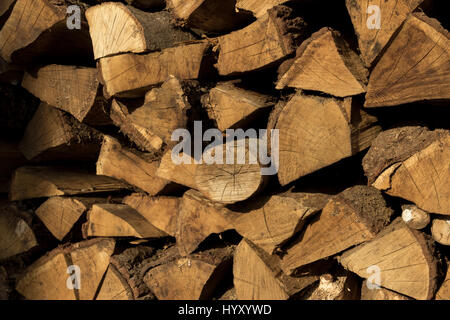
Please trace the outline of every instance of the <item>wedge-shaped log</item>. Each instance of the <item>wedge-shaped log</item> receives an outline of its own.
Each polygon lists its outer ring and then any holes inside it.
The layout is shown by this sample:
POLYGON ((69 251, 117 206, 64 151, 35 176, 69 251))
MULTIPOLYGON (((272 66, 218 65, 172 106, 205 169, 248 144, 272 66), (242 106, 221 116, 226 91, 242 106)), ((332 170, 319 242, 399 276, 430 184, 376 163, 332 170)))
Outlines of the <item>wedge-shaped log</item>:
POLYGON ((202 102, 208 113, 209 118, 215 121, 218 129, 222 131, 231 128, 241 128, 245 126, 263 111, 274 105, 273 99, 269 96, 264 95, 259 93, 243 89, 236 86, 231 82, 224 82, 211 89, 208 95, 206 95, 202 98, 202 102))
POLYGON ((86 12, 86 17, 89 25, 89 29, 93 44, 94 56, 96 60, 104 57, 126 52, 139 53, 147 51, 155 51, 171 47, 180 42, 195 40, 194 36, 190 33, 175 27, 171 22, 171 16, 169 12, 165 11, 152 13, 139 10, 131 6, 127 6, 121 3, 113 2, 108 2, 89 8, 86 12))
POLYGON ((363 66, 362 62, 359 56, 350 49, 348 45, 338 32, 328 28, 324 28, 313 34, 311 38, 303 42, 297 51, 297 55, 289 69, 284 74, 280 74, 280 78, 275 88, 282 89, 286 87, 291 87, 299 89, 319 91, 330 94, 337 97, 343 97, 357 95, 366 92, 366 88, 368 72, 363 66))
POLYGON ((78 59, 83 56, 89 58, 92 54, 92 46, 87 29, 87 24, 83 18, 86 5, 78 3, 78 7, 81 11, 81 29, 69 29, 68 24, 67 16, 69 1, 59 0, 17 0, 13 8, 11 13, 0 32, 0 55, 8 62, 14 62, 22 64, 26 64, 35 63, 40 58, 62 59, 67 61, 71 59, 78 59), (61 39, 64 39, 64 44, 61 44, 61 39))
POLYGON ((87 220, 83 227, 83 234, 85 238, 92 237, 124 237, 147 238, 161 238, 168 235, 154 226, 134 209, 126 205, 120 204, 94 204, 88 213, 87 220))
POLYGON ((377 124, 377 119, 363 111, 352 98, 338 99, 298 93, 292 97, 286 105, 280 105, 274 110, 269 123, 270 129, 279 129, 279 165, 278 178, 281 185, 285 185, 299 178, 351 156, 369 147, 373 139, 377 136, 381 129, 377 124))
POLYGON ((320 279, 317 275, 309 274, 303 275, 299 277, 293 277, 285 275, 280 268, 280 260, 277 256, 268 254, 256 246, 247 239, 243 239, 237 247, 234 257, 233 266, 234 285, 236 292, 236 296, 238 300, 285 300, 320 279))
POLYGON ((25 73, 22 86, 41 100, 52 106, 56 107, 69 113, 75 117, 78 121, 83 122, 90 112, 95 113, 100 113, 100 104, 96 103, 99 85, 97 70, 94 68, 58 65, 49 65, 38 69, 35 74, 25 73))
POLYGON ((91 174, 83 170, 66 167, 25 166, 15 170, 12 180, 9 197, 11 201, 15 201, 29 199, 55 196, 88 194, 115 191, 127 189, 127 185, 110 177, 102 176, 91 174))
POLYGON ((8 205, 0 207, 0 260, 3 260, 25 252, 33 248, 38 245, 35 235, 33 231, 25 220, 16 213, 15 209, 8 205))
POLYGON ((62 197, 52 197, 46 201, 37 209, 35 213, 53 235, 60 241, 71 231, 74 225, 81 217, 84 213, 88 211, 93 204, 101 202, 105 202, 107 201, 101 198, 74 197, 76 198, 62 197))
POLYGON ((448 183, 450 176, 450 169, 448 162, 450 148, 450 134, 448 130, 439 129, 434 131, 430 131, 422 127, 403 127, 385 131, 374 141, 373 145, 363 160, 363 167, 371 185, 393 196, 400 197, 415 203, 419 208, 428 212, 450 215, 450 191, 448 187, 448 183))
POLYGON ((278 62, 294 52, 297 44, 305 37, 305 23, 300 17, 293 17, 293 10, 285 6, 278 6, 266 12, 268 13, 245 28, 220 37, 218 39, 220 50, 217 66, 220 76, 232 75, 252 71, 261 70, 278 62))
POLYGON ((58 247, 29 266, 21 278, 17 281, 16 290, 27 299, 32 300, 93 300, 104 274, 108 267, 111 254, 113 253, 115 245, 115 241, 110 239, 95 239, 93 240, 85 241, 63 247, 58 247))
POLYGON ((177 129, 186 127, 188 118, 187 114, 191 108, 184 90, 184 85, 176 78, 170 76, 168 80, 164 82, 160 88, 155 88, 146 93, 143 105, 131 111, 119 101, 114 101, 111 112, 111 117, 115 125, 119 126, 121 131, 131 139, 139 147, 147 151, 159 151, 163 144, 170 146, 174 144, 171 139, 172 133, 177 129))
POLYGON ((196 79, 203 75, 202 70, 209 45, 208 41, 199 41, 197 42, 189 43, 166 49, 159 52, 150 53, 145 55, 139 55, 130 53, 100 59, 99 64, 99 68, 101 75, 101 80, 104 85, 105 96, 109 97, 117 95, 126 96, 139 96, 151 87, 162 83, 168 79, 171 75, 181 80, 196 79))
POLYGON ((416 9, 424 0, 404 0, 394 1, 390 0, 381 2, 373 0, 364 0, 360 1, 350 0, 346 0, 346 5, 356 33, 361 54, 366 66, 370 67, 375 60, 386 46, 393 35, 406 19, 410 13, 416 9))
POLYGON ((180 198, 175 197, 163 196, 153 197, 146 195, 137 193, 126 197, 123 199, 123 203, 133 208, 137 211, 147 220, 156 227, 171 236, 175 236, 177 228, 177 221, 179 212, 180 198))
POLYGON ((367 279, 373 275, 374 270, 379 271, 377 274, 380 278, 379 284, 383 287, 419 300, 426 300, 432 298, 437 288, 437 262, 431 247, 431 243, 424 234, 416 230, 410 229, 399 217, 387 228, 378 234, 376 239, 361 245, 344 253, 340 259, 341 264, 346 268, 362 277, 367 279))
POLYGON ((124 181, 131 185, 135 186, 152 195, 156 195, 163 192, 170 190, 170 181, 157 177, 156 172, 159 166, 159 161, 155 159, 151 156, 146 158, 146 154, 130 150, 124 147, 115 139, 109 136, 105 136, 103 142, 97 163, 97 167, 96 171, 98 175, 108 176, 120 180, 124 181))
POLYGON ((434 240, 443 245, 445 245, 450 246, 450 220, 448 217, 444 216, 438 216, 433 219, 431 228, 431 232, 434 240))
POLYGON ((28 160, 33 159, 37 161, 52 160, 83 159, 91 159, 97 157, 102 134, 95 130, 79 122, 75 119, 62 111, 42 102, 39 107, 28 124, 19 146, 20 150, 28 160))
POLYGON ((221 205, 207 199, 195 190, 191 190, 185 193, 180 203, 180 208, 177 221, 176 240, 178 249, 181 256, 185 256, 196 250, 200 244, 209 236, 213 234, 218 234, 233 229, 233 217, 236 215, 221 205))
POLYGON ((450 98, 450 65, 449 61, 450 41, 450 34, 441 26, 437 20, 428 18, 422 13, 415 13, 409 17, 372 72, 369 81, 365 105, 367 107, 373 107, 392 106, 419 101, 445 100, 450 98))
POLYGON ((219 1, 213 0, 193 0, 189 1, 179 0, 167 0, 167 6, 178 20, 180 20, 182 24, 192 28, 195 28, 211 32, 225 32, 239 28, 247 20, 248 16, 247 14, 235 12, 235 0, 223 0, 219 1))
POLYGON ((331 199, 323 209, 321 214, 310 223, 297 242, 287 249, 287 253, 282 260, 282 268, 289 275, 297 268, 315 261, 334 255, 347 249, 353 246, 375 238, 376 234, 380 231, 389 223, 392 210, 386 206, 386 203, 380 192, 374 188, 363 186, 355 186, 344 191, 331 199))
POLYGON ((274 195, 269 198, 264 196, 257 198, 253 201, 243 205, 238 211, 243 213, 235 217, 233 223, 237 232, 268 253, 272 254, 304 227, 306 219, 310 218, 324 207, 329 197, 329 195, 308 193, 289 193, 274 195))
POLYGON ((232 261, 233 247, 224 247, 200 252, 183 258, 177 257, 155 267, 146 273, 144 280, 147 285, 159 300, 198 300, 211 299, 214 292, 220 282, 228 274, 232 261))

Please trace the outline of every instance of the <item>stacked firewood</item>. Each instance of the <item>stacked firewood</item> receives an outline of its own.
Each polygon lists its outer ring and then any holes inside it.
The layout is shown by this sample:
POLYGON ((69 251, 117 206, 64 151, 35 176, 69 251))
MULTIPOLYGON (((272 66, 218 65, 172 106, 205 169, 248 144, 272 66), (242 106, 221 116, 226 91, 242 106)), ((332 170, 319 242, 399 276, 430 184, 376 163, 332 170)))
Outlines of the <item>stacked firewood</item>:
POLYGON ((442 0, 360 0, 131 0, 111 2, 96 0, 1 0, 0 5, 0 194, 0 299, 45 299, 108 300, 115 299, 330 300, 353 299, 371 300, 450 299, 449 257, 450 233, 450 133, 448 104, 450 97, 450 42, 442 0), (268 161, 200 161, 209 157, 221 160, 230 149, 251 159, 251 135, 236 142, 230 130, 264 132, 268 161), (183 138, 185 143, 180 154, 181 163, 173 160, 183 138), (213 151, 205 145, 216 137, 213 151), (208 128, 219 134, 206 137, 208 128))

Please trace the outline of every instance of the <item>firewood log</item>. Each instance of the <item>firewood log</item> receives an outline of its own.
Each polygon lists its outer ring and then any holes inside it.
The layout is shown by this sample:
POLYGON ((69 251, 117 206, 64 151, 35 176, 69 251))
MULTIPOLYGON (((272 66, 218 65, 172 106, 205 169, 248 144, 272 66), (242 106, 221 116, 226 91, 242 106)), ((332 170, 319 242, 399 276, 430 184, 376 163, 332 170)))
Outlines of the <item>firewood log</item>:
POLYGON ((363 167, 370 184, 390 195, 403 198, 414 203, 421 209, 431 213, 450 214, 450 192, 448 185, 450 170, 448 164, 450 137, 448 130, 438 129, 434 131, 430 131, 422 127, 402 127, 385 131, 378 136, 363 161, 363 167))
POLYGON ((180 207, 177 220, 176 239, 178 249, 181 256, 185 256, 196 250, 202 241, 212 234, 218 234, 233 229, 233 220, 234 214, 221 205, 207 199, 198 192, 191 190, 185 193, 180 203, 180 207))
POLYGON ((161 238, 168 235, 154 226, 134 209, 124 204, 94 204, 87 214, 87 221, 83 227, 83 235, 85 238, 92 237, 124 237, 147 238, 161 238))
POLYGON ((386 229, 379 233, 376 238, 344 253, 340 258, 341 264, 346 268, 362 277, 367 279, 378 275, 373 273, 379 267, 380 286, 419 300, 424 300, 431 299, 434 295, 437 288, 437 260, 434 255, 432 244, 423 233, 410 228, 403 222, 401 218, 397 218, 386 229))
POLYGON ((373 287, 369 288, 367 284, 367 280, 364 280, 361 289, 361 300, 413 300, 413 299, 382 287, 373 287))
POLYGON ((446 216, 442 216, 440 217, 434 217, 432 222, 431 231, 434 240, 443 245, 450 246, 450 219, 446 216))
POLYGON ((93 240, 85 241, 63 247, 59 247, 53 250, 29 266, 22 276, 17 282, 15 289, 27 299, 32 300, 93 300, 105 272, 108 268, 110 257, 114 250, 115 244, 114 240, 108 239, 95 239, 93 240))
POLYGON ((144 277, 144 281, 159 300, 199 300, 210 299, 213 295, 215 290, 223 278, 227 275, 228 271, 231 267, 233 247, 226 247, 208 250, 193 254, 187 257, 171 259, 168 262, 162 263, 148 271, 144 277))
POLYGON ((95 113, 100 113, 101 104, 96 103, 99 90, 99 83, 96 69, 83 67, 56 65, 49 65, 38 69, 34 74, 26 73, 22 82, 22 86, 35 96, 50 105, 65 111, 74 116, 77 120, 81 122, 90 115, 95 117, 95 113))
POLYGON ((154 250, 150 247, 139 246, 126 249, 122 253, 111 256, 110 260, 110 264, 95 298, 97 300, 130 300, 145 299, 149 297, 153 297, 148 288, 143 281, 142 266, 142 262, 153 254, 154 250))
POLYGON ((284 6, 278 6, 269 10, 267 14, 245 28, 217 38, 220 51, 217 66, 220 75, 225 76, 239 74, 245 72, 261 70, 281 61, 295 51, 296 45, 306 36, 305 27, 305 22, 299 17, 293 17, 291 8, 284 6))
POLYGON ((290 193, 270 196, 272 197, 262 196, 257 198, 245 205, 240 206, 238 211, 243 213, 233 218, 233 225, 238 233, 268 253, 272 254, 297 233, 302 229, 306 221, 323 208, 328 200, 329 196, 324 194, 298 193, 288 192, 290 193))
POLYGON ((78 59, 82 57, 90 58, 92 46, 87 27, 87 24, 83 18, 86 5, 79 2, 77 4, 81 11, 81 28, 73 30, 69 29, 67 23, 67 9, 71 1, 59 0, 17 0, 8 19, 0 32, 0 55, 8 62, 15 62, 21 64, 31 64, 39 61, 38 58, 42 58, 46 59, 51 58, 68 61, 68 59, 78 59), (60 44, 62 38, 65 42, 63 46, 60 44))
POLYGON ((259 18, 263 16, 268 12, 266 11, 276 6, 287 2, 291 0, 237 0, 236 3, 236 9, 239 10, 249 11, 252 12, 253 16, 257 18, 259 18))
POLYGON ((194 36, 190 33, 174 27, 171 22, 171 17, 169 12, 165 11, 152 13, 143 11, 117 2, 108 2, 89 8, 86 12, 86 17, 89 24, 89 29, 92 40, 95 60, 105 57, 127 52, 138 53, 149 51, 156 51, 171 47, 180 42, 195 40, 194 36))
POLYGON ((436 300, 450 300, 450 268, 447 267, 447 271, 446 276, 437 293, 436 294, 436 300))
POLYGON ((131 97, 139 96, 149 88, 162 83, 168 79, 171 75, 181 80, 197 79, 203 75, 203 67, 206 63, 205 57, 210 46, 207 41, 199 41, 197 42, 189 43, 170 48, 157 52, 141 55, 129 53, 100 59, 98 65, 101 75, 101 82, 105 85, 104 89, 105 97, 117 96, 118 95, 131 97))
POLYGON ((127 185, 109 177, 91 174, 83 170, 66 167, 25 166, 15 170, 12 180, 9 196, 11 201, 55 196, 88 194, 115 191, 127 189, 127 185))
POLYGON ((415 229, 418 230, 425 228, 430 222, 430 214, 418 208, 417 206, 413 205, 403 205, 402 208, 402 218, 405 223, 410 227, 415 229))
POLYGON ((346 0, 346 5, 356 33, 363 61, 367 67, 370 67, 382 51, 398 28, 399 28, 411 12, 421 4, 424 0, 417 0, 407 1, 403 0, 397 1, 390 1, 379 2, 368 0, 360 1, 346 0), (379 12, 375 9, 369 7, 375 5, 379 8, 379 12), (376 24, 378 16, 379 17, 379 29, 376 24))
POLYGON ((300 239, 288 249, 286 254, 282 260, 282 267, 285 273, 290 274, 297 268, 307 264, 336 254, 356 245, 372 239, 388 224, 393 211, 387 207, 386 203, 380 192, 374 188, 363 186, 356 186, 346 190, 329 200, 319 216, 318 216, 307 226, 300 239))
POLYGON ((94 159, 98 154, 99 148, 99 144, 102 134, 95 130, 79 122, 68 114, 45 103, 41 104, 31 120, 28 124, 19 146, 20 150, 28 160, 32 159, 36 161, 53 160, 82 159, 94 159))
POLYGON ((236 290, 236 296, 238 300, 285 300, 297 293, 318 280, 318 276, 309 273, 299 277, 293 277, 285 275, 280 268, 280 260, 277 256, 268 254, 256 246, 246 239, 243 239, 237 247, 234 257, 233 266, 234 285, 236 290))
POLYGON ((264 111, 275 104, 270 96, 239 88, 231 82, 218 83, 219 84, 210 90, 209 94, 203 97, 202 102, 208 113, 209 118, 213 120, 219 130, 224 131, 230 128, 241 128, 247 125, 257 116, 264 111))
POLYGON ((106 202, 106 200, 99 198, 76 197, 72 198, 68 197, 51 197, 38 208, 35 213, 53 235, 60 241, 70 232, 74 225, 81 217, 84 213, 88 211, 93 204, 97 203, 106 202))
POLYGON ((129 184, 143 190, 151 195, 155 195, 169 191, 173 188, 170 182, 157 176, 156 172, 159 166, 159 161, 151 155, 146 156, 146 154, 131 150, 121 146, 120 142, 109 136, 105 136, 103 142, 98 160, 96 173, 103 176, 107 176, 124 181, 129 184))
POLYGON ((0 260, 4 260, 27 251, 37 246, 38 244, 34 233, 26 221, 19 215, 8 205, 2 205, 0 208, 0 260))
POLYGON ((171 139, 173 131, 180 128, 181 129, 186 127, 188 118, 187 114, 191 108, 184 90, 184 85, 176 78, 170 76, 168 80, 164 82, 160 88, 155 88, 146 93, 143 105, 131 111, 125 105, 118 101, 114 101, 111 112, 111 117, 115 125, 120 127, 121 131, 131 139, 139 147, 147 151, 158 151, 162 148, 163 144, 170 146, 174 145, 171 139))
POLYGON ((437 20, 429 18, 422 13, 416 13, 411 15, 401 28, 398 34, 389 46, 372 72, 369 81, 365 105, 367 107, 393 106, 417 101, 444 100, 450 98, 450 65, 449 61, 450 39, 449 33, 441 26, 437 20))
POLYGON ((235 0, 223 0, 219 1, 211 0, 193 0, 189 1, 179 0, 166 0, 167 6, 178 20, 185 26, 211 32, 226 32, 240 27, 244 23, 246 22, 248 15, 241 13, 235 12, 235 0))
POLYGON ((279 129, 279 165, 278 178, 281 185, 286 185, 299 178, 351 156, 369 147, 373 139, 377 136, 381 129, 377 124, 377 119, 359 108, 356 101, 352 98, 346 98, 342 100, 329 97, 323 97, 298 93, 292 97, 286 105, 274 109, 269 129, 279 129))
POLYGON ((348 45, 338 32, 328 28, 324 28, 315 33, 298 48, 296 57, 289 69, 284 74, 280 74, 280 78, 275 88, 282 89, 286 87, 292 87, 300 89, 320 91, 326 93, 339 97, 343 97, 357 95, 366 92, 367 76, 368 72, 363 66, 362 62, 359 56, 350 49, 348 45))

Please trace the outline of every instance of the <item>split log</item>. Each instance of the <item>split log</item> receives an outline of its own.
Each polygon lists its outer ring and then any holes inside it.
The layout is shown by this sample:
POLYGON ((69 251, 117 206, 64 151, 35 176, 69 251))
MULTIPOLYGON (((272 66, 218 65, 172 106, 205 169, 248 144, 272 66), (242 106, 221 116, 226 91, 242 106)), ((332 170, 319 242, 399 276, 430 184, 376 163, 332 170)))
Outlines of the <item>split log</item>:
POLYGON ((53 235, 60 241, 69 233, 75 224, 85 212, 87 212, 93 204, 101 202, 106 202, 106 200, 99 198, 88 198, 78 197, 74 198, 64 197, 52 197, 43 203, 35 212, 39 218, 53 235))
POLYGON ((233 268, 234 284, 236 292, 236 296, 238 300, 285 300, 297 293, 318 280, 318 276, 309 274, 304 275, 300 277, 293 277, 285 275, 280 268, 280 260, 277 256, 268 254, 254 245, 250 241, 243 239, 237 247, 234 257, 233 268))
POLYGON ((179 213, 180 198, 164 196, 153 197, 142 194, 132 194, 132 195, 125 197, 122 202, 131 207, 141 214, 144 218, 157 228, 163 231, 169 235, 175 237, 177 226, 178 213, 179 213))
POLYGON ((42 101, 50 105, 65 111, 74 116, 78 121, 82 122, 86 118, 92 117, 101 112, 101 105, 97 101, 97 97, 99 90, 99 84, 97 72, 96 68, 90 68, 73 66, 53 65, 48 65, 37 70, 35 74, 26 73, 22 82, 22 86, 42 101))
POLYGON ((123 133, 129 137, 131 141, 135 142, 137 146, 147 151, 159 151, 162 147, 163 143, 171 147, 174 143, 171 139, 173 131, 177 129, 186 127, 188 118, 187 114, 191 107, 184 90, 184 84, 174 77, 170 76, 168 80, 164 82, 160 88, 155 88, 146 93, 143 105, 135 109, 131 113, 125 105, 118 101, 114 101, 111 113, 111 117, 115 125, 119 127, 123 133))
POLYGON ((83 235, 85 238, 92 237, 132 237, 144 239, 162 238, 168 235, 154 226, 135 210, 127 205, 119 204, 94 204, 87 214, 87 221, 83 226, 83 235))
POLYGON ((216 203, 205 198, 197 191, 191 190, 184 194, 180 203, 180 207, 177 221, 176 238, 177 247, 181 256, 185 256, 195 251, 202 242, 209 236, 213 234, 218 234, 233 229, 233 225, 232 220, 235 215, 223 206, 216 203))
POLYGON ((346 0, 346 5, 354 27, 358 40, 358 42, 362 57, 366 66, 370 67, 382 51, 398 28, 399 28, 411 12, 415 10, 424 0, 416 0, 408 1, 404 0, 396 1, 383 1, 383 2, 368 0, 360 1, 350 0, 346 0), (379 11, 371 8, 375 4, 379 9, 379 11), (379 16, 379 28, 376 28, 376 23, 379 16))
POLYGON ((437 261, 433 253, 432 243, 426 237, 423 233, 410 228, 403 222, 401 218, 397 218, 390 226, 378 234, 377 238, 348 251, 343 254, 340 259, 340 263, 347 269, 366 279, 378 275, 380 280, 379 284, 383 287, 419 300, 427 300, 432 298, 436 290, 437 266, 437 261), (380 273, 376 272, 379 267, 380 273))
POLYGON ((110 257, 114 250, 115 244, 114 240, 108 239, 95 239, 78 243, 64 247, 58 247, 29 266, 21 278, 17 281, 16 290, 27 299, 32 300, 93 300, 99 285, 108 266, 110 257))
POLYGON ((239 208, 239 211, 243 213, 232 220, 236 231, 245 238, 246 238, 269 254, 273 254, 287 241, 303 228, 306 220, 321 210, 325 205, 329 197, 323 194, 295 193, 289 192, 289 193, 258 198, 251 203, 239 208))
POLYGON ((244 13, 239 13, 235 11, 235 0, 223 0, 219 1, 213 0, 194 0, 190 1, 178 0, 167 0, 167 6, 178 20, 185 26, 211 32, 226 32, 237 29, 244 24, 249 16, 244 13))
POLYGON ((350 49, 348 45, 338 32, 328 28, 323 28, 315 33, 297 49, 297 54, 289 69, 284 74, 280 74, 276 89, 282 89, 286 87, 291 87, 299 89, 319 91, 339 97, 343 97, 357 95, 366 92, 366 88, 368 72, 363 66, 362 62, 359 56, 350 49))
POLYGON ((434 240, 443 245, 445 245, 450 246, 450 219, 447 217, 443 216, 441 217, 437 217, 433 218, 431 230, 432 235, 434 240))
MULTIPOLYGON (((17 0, 9 17, 0 32, 0 55, 8 62, 14 62, 20 64, 35 64, 41 59, 48 61, 54 59, 64 61, 77 60, 88 58, 92 55, 92 45, 87 28, 87 24, 83 18, 81 22, 81 28, 73 30, 69 29, 67 23, 67 9, 70 2, 62 0, 17 0), (64 45, 61 44, 61 39, 64 39, 64 45)), ((77 3, 82 12, 82 19, 86 6, 77 1, 77 3)))
POLYGON ((419 208, 428 212, 450 215, 450 191, 448 187, 448 182, 450 178, 450 169, 448 165, 450 138, 449 130, 440 130, 430 131, 422 127, 404 127, 385 131, 376 139, 363 161, 363 167, 370 184, 390 195, 403 198, 416 204, 419 208))
POLYGON ((417 101, 444 100, 450 98, 450 65, 449 61, 450 41, 450 34, 441 26, 437 20, 428 18, 422 13, 415 13, 409 17, 372 72, 369 81, 365 105, 367 107, 393 106, 417 101))
POLYGON ((119 254, 111 256, 110 264, 99 289, 98 294, 95 299, 98 300, 136 300, 147 299, 153 296, 143 281, 142 266, 143 261, 148 258, 153 254, 154 250, 149 247, 140 246, 128 248, 119 254))
POLYGON ((352 98, 346 98, 342 100, 326 97, 307 95, 299 93, 292 97, 285 106, 281 105, 272 112, 269 129, 279 129, 279 164, 278 178, 281 185, 285 185, 299 178, 351 156, 369 147, 374 139, 382 129, 377 124, 377 119, 363 111, 352 98))
POLYGON ((127 189, 126 185, 116 180, 109 177, 91 174, 83 170, 76 169, 65 167, 26 166, 18 169, 13 174, 9 197, 11 201, 15 201, 29 199, 55 196, 88 194, 115 191, 127 189))
POLYGON ((36 161, 53 160, 67 160, 69 159, 90 160, 96 157, 99 151, 99 141, 101 141, 101 133, 79 122, 62 111, 42 102, 29 123, 28 123, 23 137, 19 145, 20 150, 28 160, 33 159, 36 161))
POLYGON ((27 251, 38 245, 34 232, 27 223, 27 222, 18 215, 7 206, 2 206, 0 209, 0 260, 4 260, 27 251))
POLYGON ((360 296, 360 284, 357 277, 354 274, 344 270, 334 274, 327 273, 321 276, 318 285, 310 289, 306 289, 306 293, 302 294, 302 299, 309 300, 359 300, 360 296))
POLYGON ((381 287, 374 288, 370 289, 368 286, 367 280, 364 280, 362 285, 361 292, 361 300, 385 300, 383 301, 390 300, 413 300, 413 299, 395 292, 381 287))
POLYGON ((278 6, 269 10, 264 16, 245 28, 218 38, 218 42, 220 50, 217 66, 220 75, 224 76, 259 70, 266 68, 282 60, 294 52, 297 44, 305 37, 305 23, 300 17, 293 17, 293 10, 285 6, 278 6))
POLYGON ((157 266, 148 271, 144 277, 144 281, 157 298, 159 300, 201 300, 210 299, 213 295, 215 290, 223 278, 227 275, 228 271, 231 267, 231 263, 233 251, 233 247, 225 247, 205 251, 182 258, 177 258, 169 262, 164 263, 157 266))
POLYGON ((236 86, 231 82, 225 82, 219 84, 210 90, 209 94, 202 97, 202 103, 208 113, 209 118, 213 120, 219 130, 224 131, 230 128, 241 128, 245 126, 261 113, 274 105, 273 99, 269 96, 247 90, 242 89, 236 86))
POLYGON ((413 205, 405 205, 403 206, 402 207, 402 218, 405 223, 411 228, 418 230, 425 228, 430 222, 430 214, 418 208, 417 206, 413 205))
POLYGON ((18 147, 18 143, 1 139, 0 140, 0 157, 2 163, 0 167, 0 193, 8 193, 10 184, 11 177, 14 171, 19 167, 25 165, 27 161, 21 152, 18 147))
POLYGON ((129 52, 136 53, 140 53, 148 51, 157 51, 171 47, 178 43, 182 42, 195 40, 194 36, 190 33, 175 27, 171 22, 171 17, 170 13, 166 11, 150 13, 116 2, 108 2, 89 8, 86 12, 86 17, 89 25, 89 29, 92 40, 95 60, 108 56, 129 52))
POLYGON ((265 15, 269 9, 270 9, 276 6, 287 2, 291 0, 237 0, 236 3, 236 9, 239 10, 247 11, 252 12, 253 16, 257 18, 259 18, 265 15))
POLYGON ((447 271, 446 276, 444 281, 441 285, 437 293, 436 294, 436 300, 450 300, 450 268, 447 267, 447 271))
POLYGON ((203 75, 203 67, 206 62, 205 57, 210 46, 207 41, 199 41, 165 49, 160 52, 151 53, 144 55, 140 55, 129 53, 100 59, 98 66, 101 74, 101 82, 105 85, 104 89, 105 97, 107 98, 118 95, 131 97, 140 95, 153 86, 159 85, 168 79, 171 75, 181 80, 197 79, 203 75))
POLYGON ((393 211, 387 207, 386 203, 380 192, 374 188, 363 186, 356 186, 348 189, 330 199, 323 209, 321 214, 317 217, 309 224, 299 240, 288 249, 286 254, 282 260, 282 268, 286 274, 291 274, 297 268, 310 263, 336 254, 356 245, 372 239, 388 224, 393 211))
POLYGON ((103 142, 97 164, 96 175, 102 175, 124 181, 130 185, 135 186, 152 195, 155 195, 166 192, 172 188, 169 181, 160 178, 155 174, 159 166, 159 161, 152 156, 127 149, 120 144, 117 140, 109 136, 105 136, 103 142))

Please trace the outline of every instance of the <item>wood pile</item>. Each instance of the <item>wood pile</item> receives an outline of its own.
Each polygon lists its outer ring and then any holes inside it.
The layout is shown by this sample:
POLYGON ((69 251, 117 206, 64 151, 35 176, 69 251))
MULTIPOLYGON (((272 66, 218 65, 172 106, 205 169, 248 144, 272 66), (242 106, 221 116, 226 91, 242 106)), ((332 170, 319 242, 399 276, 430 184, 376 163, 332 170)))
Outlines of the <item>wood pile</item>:
POLYGON ((450 38, 442 1, 404 0, 367 1, 339 0, 132 0, 107 2, 103 0, 1 0, 0 13, 0 299, 113 300, 450 300, 450 111, 450 38))

